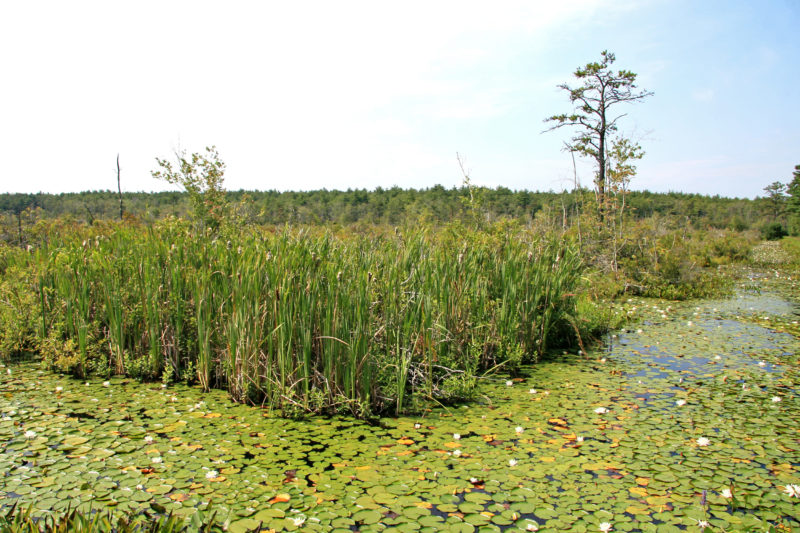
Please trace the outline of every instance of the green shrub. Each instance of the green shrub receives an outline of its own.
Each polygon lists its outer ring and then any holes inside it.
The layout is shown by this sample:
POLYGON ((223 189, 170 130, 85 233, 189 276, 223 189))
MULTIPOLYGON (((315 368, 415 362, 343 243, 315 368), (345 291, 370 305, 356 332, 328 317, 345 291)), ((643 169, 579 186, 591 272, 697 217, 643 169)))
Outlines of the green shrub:
POLYGON ((779 240, 784 237, 788 235, 788 233, 781 223, 777 222, 766 224, 766 225, 762 227, 761 232, 762 238, 766 240, 779 240))

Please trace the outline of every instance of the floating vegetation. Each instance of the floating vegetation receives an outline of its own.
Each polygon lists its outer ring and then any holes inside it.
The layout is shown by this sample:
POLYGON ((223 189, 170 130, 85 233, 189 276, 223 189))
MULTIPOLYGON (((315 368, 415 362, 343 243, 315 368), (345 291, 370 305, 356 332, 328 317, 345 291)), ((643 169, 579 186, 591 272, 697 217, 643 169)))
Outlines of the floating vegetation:
MULTIPOLYGON (((49 373, 33 362, 14 364, 0 374, 0 506, 33 504, 39 513, 65 510, 70 501, 84 512, 109 508, 116 513, 158 512, 188 519, 212 504, 230 532, 259 527, 290 531, 363 531, 435 529, 458 531, 739 531, 790 530, 800 527, 797 510, 800 503, 800 400, 798 394, 797 338, 738 318, 742 303, 737 299, 684 306, 636 299, 627 305, 646 311, 647 318, 634 328, 615 333, 604 352, 545 360, 514 377, 484 380, 478 400, 468 405, 430 410, 417 417, 380 418, 375 424, 344 417, 316 418, 312 421, 277 419, 270 410, 231 402, 223 390, 202 391, 182 384, 145 384, 125 378, 79 380, 49 373)), ((747 296, 747 306, 759 313, 778 304, 774 295, 747 296)))

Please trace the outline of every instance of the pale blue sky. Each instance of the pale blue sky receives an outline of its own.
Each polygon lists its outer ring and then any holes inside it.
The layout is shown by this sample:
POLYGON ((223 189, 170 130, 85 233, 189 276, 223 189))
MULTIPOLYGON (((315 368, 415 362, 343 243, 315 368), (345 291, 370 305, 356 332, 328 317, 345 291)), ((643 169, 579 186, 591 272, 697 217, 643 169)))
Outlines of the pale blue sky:
MULTIPOLYGON (((309 2, 5 2, 0 5, 0 145, 3 155, 0 192, 60 192, 116 188, 115 156, 120 153, 124 191, 170 189, 150 177, 155 157, 168 157, 175 148, 196 151, 215 143, 228 166, 226 188, 297 190, 346 188, 458 186, 462 180, 455 153, 464 156, 474 183, 515 189, 556 190, 572 187, 572 162, 560 146, 569 134, 564 130, 543 134, 545 116, 571 110, 566 94, 555 85, 571 81, 575 68, 596 59, 604 48, 617 54, 616 67, 638 72, 640 87, 656 92, 648 101, 628 107, 620 129, 640 142, 647 153, 631 188, 754 197, 773 180, 788 181, 800 157, 800 73, 800 1, 580 0, 556 7, 552 1, 411 1, 395 4, 371 1, 309 2)), ((581 183, 591 184, 593 168, 585 161, 577 167, 581 183)))

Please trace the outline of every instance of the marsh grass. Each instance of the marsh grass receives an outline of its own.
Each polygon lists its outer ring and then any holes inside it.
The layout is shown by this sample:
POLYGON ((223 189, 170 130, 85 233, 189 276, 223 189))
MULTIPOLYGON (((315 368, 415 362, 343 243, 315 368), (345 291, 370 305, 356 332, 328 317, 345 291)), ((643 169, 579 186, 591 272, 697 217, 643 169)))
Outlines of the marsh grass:
POLYGON ((455 400, 469 395, 476 376, 487 369, 535 361, 551 346, 575 342, 574 319, 581 262, 571 247, 554 239, 539 238, 521 229, 476 231, 457 226, 443 229, 335 235, 325 230, 255 230, 247 234, 196 235, 184 222, 168 220, 148 230, 113 227, 80 241, 74 236, 53 237, 37 256, 44 342, 50 344, 48 363, 81 376, 93 371, 103 374, 125 374, 147 380, 196 380, 204 388, 225 387, 234 399, 296 414, 308 412, 348 412, 362 417, 382 410, 399 412, 420 406, 425 400, 455 400))

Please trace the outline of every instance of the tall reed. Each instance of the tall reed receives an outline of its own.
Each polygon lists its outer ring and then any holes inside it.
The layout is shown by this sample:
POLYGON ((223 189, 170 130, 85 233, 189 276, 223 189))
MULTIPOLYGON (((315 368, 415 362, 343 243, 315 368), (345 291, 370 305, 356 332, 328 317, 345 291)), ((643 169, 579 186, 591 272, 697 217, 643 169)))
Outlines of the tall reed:
POLYGON ((52 339, 77 342, 81 360, 75 371, 86 373, 86 358, 99 356, 87 348, 91 339, 102 341, 112 371, 147 379, 196 379, 204 389, 223 385, 237 401, 263 404, 289 413, 343 411, 364 415, 379 410, 402 411, 423 398, 442 400, 459 396, 452 383, 469 384, 476 373, 499 364, 535 361, 552 344, 570 342, 580 261, 570 247, 520 230, 481 232, 459 228, 337 236, 321 230, 259 230, 247 234, 195 235, 183 222, 171 220, 145 232, 117 227, 105 237, 78 244, 74 239, 52 240, 40 270, 43 324, 57 325, 45 333, 52 339))

